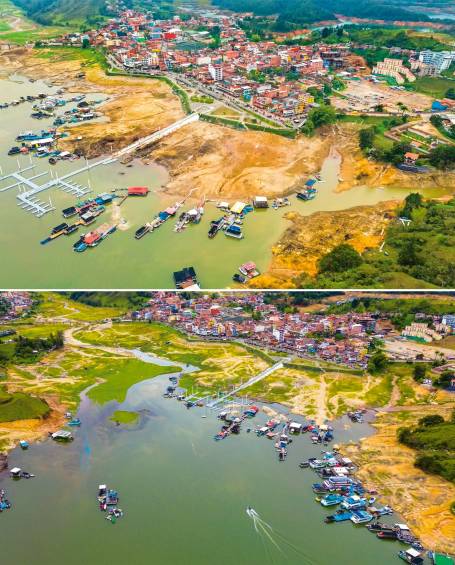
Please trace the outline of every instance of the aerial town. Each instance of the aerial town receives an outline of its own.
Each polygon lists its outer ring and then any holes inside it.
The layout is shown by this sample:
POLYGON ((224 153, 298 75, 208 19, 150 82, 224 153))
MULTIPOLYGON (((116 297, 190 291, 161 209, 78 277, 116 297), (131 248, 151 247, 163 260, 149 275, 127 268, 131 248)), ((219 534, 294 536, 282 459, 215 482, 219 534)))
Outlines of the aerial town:
MULTIPOLYGON (((390 111, 400 114, 400 107, 393 108, 397 94, 403 95, 405 81, 411 83, 419 76, 436 77, 447 71, 455 60, 455 51, 410 50, 393 47, 388 50, 392 58, 385 58, 374 66, 370 75, 363 59, 355 54, 355 48, 368 49, 369 45, 348 43, 295 45, 283 43, 287 38, 279 34, 275 40, 259 41, 250 39, 242 27, 243 19, 252 17, 252 13, 236 14, 198 10, 193 14, 176 15, 170 20, 154 20, 152 14, 126 10, 99 29, 84 33, 73 33, 44 43, 50 46, 81 46, 86 44, 105 49, 108 62, 112 67, 138 73, 165 73, 183 87, 195 89, 199 92, 201 104, 212 97, 237 110, 253 109, 262 120, 269 120, 269 124, 298 129, 304 125, 308 110, 318 104, 316 100, 320 94, 335 94, 333 104, 341 109, 347 104, 350 110, 375 112, 379 103, 390 111), (365 99, 357 95, 355 81, 370 81, 370 95, 365 99), (388 96, 375 94, 374 84, 389 81, 393 88, 388 96), (354 82, 351 94, 351 86, 338 103, 336 95, 346 89, 346 81, 354 82), (400 56, 410 61, 405 67, 400 56)), ((435 102, 432 110, 447 111, 446 118, 452 126, 455 122, 455 115, 449 112, 455 108, 454 98, 444 98, 435 102)), ((423 100, 409 93, 409 111, 417 113, 430 111, 423 100)), ((291 38, 309 37, 310 30, 300 30, 299 35, 289 34, 291 38)))

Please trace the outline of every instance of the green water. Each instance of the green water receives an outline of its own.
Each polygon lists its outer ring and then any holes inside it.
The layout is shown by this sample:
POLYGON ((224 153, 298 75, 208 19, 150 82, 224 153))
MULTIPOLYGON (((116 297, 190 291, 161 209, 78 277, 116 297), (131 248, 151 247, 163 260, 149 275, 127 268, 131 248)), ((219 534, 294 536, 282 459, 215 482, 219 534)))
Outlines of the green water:
MULTIPOLYGON (((364 528, 347 523, 325 525, 324 515, 334 512, 315 503, 311 485, 319 479, 312 470, 298 468, 299 460, 320 454, 320 447, 312 445, 307 434, 294 438, 286 462, 279 462, 271 441, 246 432, 246 427, 264 422, 268 419, 262 412, 253 420, 243 424, 241 434, 216 443, 212 438, 220 428, 220 422, 211 412, 204 420, 202 408, 187 409, 174 399, 163 399, 162 394, 169 381, 164 375, 131 387, 121 409, 145 411, 138 426, 130 430, 116 426, 107 418, 119 405, 95 406, 84 396, 79 413, 82 424, 73 443, 65 445, 46 440, 26 451, 14 450, 10 456, 9 467, 18 466, 37 475, 33 480, 12 481, 5 473, 0 476, 0 488, 6 488, 14 508, 0 514, 3 563, 26 565, 97 564, 246 565, 277 563, 313 565, 341 564, 383 565, 396 562, 400 544, 381 541, 364 528), (126 515, 114 525, 105 520, 96 505, 97 486, 103 483, 120 491, 120 506, 126 515), (261 517, 272 526, 279 549, 266 537, 257 533, 245 510, 248 505, 254 507, 261 517)), ((370 432, 368 425, 348 426, 344 420, 335 427, 335 441, 355 439, 370 432)))
MULTIPOLYGON (((172 272, 186 266, 195 266, 202 288, 221 288, 233 286, 232 277, 241 263, 253 260, 262 272, 267 269, 271 258, 271 248, 289 224, 282 215, 289 210, 296 210, 304 215, 323 210, 336 211, 359 205, 374 204, 384 200, 404 198, 408 191, 396 189, 374 189, 362 187, 341 193, 334 193, 338 178, 339 160, 329 156, 322 169, 323 182, 318 184, 319 194, 312 202, 302 202, 291 196, 292 206, 276 210, 270 209, 251 213, 246 217, 243 228, 246 237, 239 242, 220 233, 211 241, 207 236, 210 221, 221 216, 213 203, 206 204, 206 212, 200 224, 191 226, 181 233, 174 233, 175 220, 171 219, 156 231, 138 241, 134 237, 134 231, 178 198, 165 197, 159 189, 167 183, 167 171, 156 165, 147 166, 136 162, 130 167, 115 163, 97 168, 73 178, 77 183, 91 186, 95 194, 117 188, 139 184, 149 186, 153 192, 146 198, 128 199, 121 207, 122 216, 128 221, 129 229, 114 233, 98 247, 82 253, 73 252, 72 243, 78 239, 77 232, 70 237, 63 236, 43 247, 39 242, 47 236, 51 228, 62 221, 60 210, 75 203, 75 198, 57 189, 52 189, 41 194, 43 200, 51 198, 57 210, 38 219, 17 206, 16 189, 0 193, 0 259, 1 263, 0 288, 60 289, 65 288, 127 288, 173 288, 172 272)), ((6 155, 8 149, 14 144, 14 137, 23 131, 41 129, 51 125, 51 120, 34 120, 30 118, 31 104, 0 110, 0 165, 5 173, 17 170, 17 158, 6 155)), ((41 92, 55 92, 42 82, 30 83, 25 79, 22 83, 6 80, 0 80, 0 101, 12 100, 20 96, 41 92)), ((35 173, 51 170, 59 175, 82 167, 82 161, 61 162, 52 168, 46 160, 33 158, 35 173)), ((111 213, 108 209, 91 228, 110 220, 111 213)), ((443 190, 436 189, 425 193, 429 196, 443 195, 443 190)), ((20 162, 24 167, 30 162, 28 157, 21 157, 20 162)), ((195 202, 188 202, 183 209, 191 208, 195 202)), ((0 182, 1 188, 12 182, 0 182)), ((415 176, 410 182, 419 182, 415 176)))

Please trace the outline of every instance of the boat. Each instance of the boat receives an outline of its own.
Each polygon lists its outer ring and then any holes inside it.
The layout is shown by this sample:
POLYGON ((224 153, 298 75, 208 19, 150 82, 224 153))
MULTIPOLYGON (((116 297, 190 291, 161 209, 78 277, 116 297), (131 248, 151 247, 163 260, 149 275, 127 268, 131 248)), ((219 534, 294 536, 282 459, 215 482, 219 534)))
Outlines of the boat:
POLYGON ((141 226, 135 233, 135 237, 136 239, 140 239, 150 231, 150 229, 148 225, 143 225, 145 226, 141 226))
POLYGON ((374 522, 373 524, 369 524, 367 527, 368 530, 372 532, 390 531, 394 531, 393 527, 385 524, 382 524, 378 522, 374 522))
POLYGON ((390 539, 394 540, 398 539, 398 535, 396 531, 394 530, 384 529, 376 533, 376 536, 380 539, 390 539))
POLYGON ((254 262, 250 261, 241 265, 239 268, 240 273, 244 276, 250 279, 259 276, 260 272, 257 270, 256 265, 254 262))
POLYGON ((305 201, 314 199, 317 193, 317 189, 307 189, 297 193, 297 198, 305 201))
POLYGON ((336 514, 327 516, 324 521, 327 523, 340 522, 346 521, 350 520, 352 516, 352 512, 337 512, 336 514))
POLYGON ((356 495, 354 495, 344 499, 341 505, 342 508, 353 511, 354 510, 361 510, 365 508, 366 506, 366 500, 356 495))
POLYGON ((208 233, 208 237, 210 238, 214 238, 217 233, 224 227, 225 223, 225 218, 223 215, 223 217, 217 220, 215 220, 211 222, 211 226, 208 233))
POLYGON ((65 231, 65 235, 69 235, 73 233, 79 229, 79 225, 78 224, 74 224, 67 227, 65 231))
POLYGON ((235 273, 232 278, 234 282, 241 283, 239 284, 243 284, 245 283, 247 279, 244 276, 237 273, 235 273))
POLYGON ((398 552, 398 556, 405 561, 413 565, 423 565, 424 560, 421 556, 421 552, 413 548, 410 548, 406 550, 401 550, 398 552))
POLYGON ((9 156, 16 155, 21 153, 21 148, 17 146, 14 146, 9 149, 8 154, 9 156))
POLYGON ((330 493, 320 500, 321 505, 325 506, 326 507, 339 504, 343 501, 343 496, 340 495, 335 493, 330 493))
POLYGON ((231 237, 238 239, 242 239, 244 236, 242 232, 240 227, 233 224, 231 224, 224 232, 226 236, 231 237))
POLYGON ((186 267, 181 270, 173 273, 174 282, 177 289, 200 289, 199 284, 195 270, 193 267, 186 267))
POLYGON ((373 519, 373 517, 369 512, 362 510, 354 510, 352 513, 351 520, 353 523, 357 525, 367 523, 373 519))
POLYGON ((28 449, 29 445, 29 443, 28 442, 24 440, 20 440, 19 443, 20 447, 24 450, 28 449))
POLYGON ((81 420, 78 418, 73 418, 75 419, 71 419, 68 423, 69 426, 80 426, 81 424, 81 420))

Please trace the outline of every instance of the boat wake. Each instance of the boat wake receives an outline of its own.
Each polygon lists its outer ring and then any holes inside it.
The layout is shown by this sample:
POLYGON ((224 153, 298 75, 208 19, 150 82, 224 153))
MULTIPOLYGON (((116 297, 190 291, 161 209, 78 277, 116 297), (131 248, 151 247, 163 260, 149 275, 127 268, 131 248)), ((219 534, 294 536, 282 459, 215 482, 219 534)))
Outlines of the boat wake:
POLYGON ((285 549, 297 555, 301 558, 303 563, 310 565, 315 564, 305 553, 296 546, 282 534, 273 529, 271 525, 261 518, 255 509, 250 506, 247 506, 246 513, 253 522, 255 531, 259 534, 263 543, 265 551, 273 563, 273 559, 266 544, 268 540, 279 552, 283 556, 287 557, 285 549))

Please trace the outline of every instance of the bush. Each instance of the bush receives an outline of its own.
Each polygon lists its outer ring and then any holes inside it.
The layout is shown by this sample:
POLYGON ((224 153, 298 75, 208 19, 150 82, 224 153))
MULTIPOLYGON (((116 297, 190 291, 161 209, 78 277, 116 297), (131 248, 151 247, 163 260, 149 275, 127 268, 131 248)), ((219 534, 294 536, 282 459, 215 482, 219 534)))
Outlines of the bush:
POLYGON ((349 244, 340 244, 333 249, 333 250, 322 257, 319 262, 319 271, 323 273, 326 272, 342 272, 346 270, 355 268, 362 264, 362 259, 359 253, 349 244))

